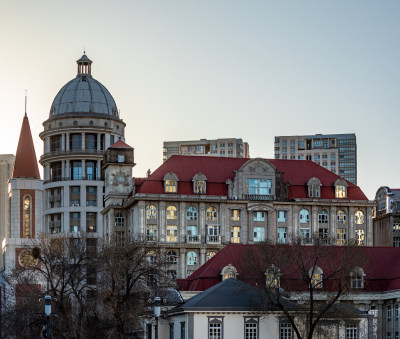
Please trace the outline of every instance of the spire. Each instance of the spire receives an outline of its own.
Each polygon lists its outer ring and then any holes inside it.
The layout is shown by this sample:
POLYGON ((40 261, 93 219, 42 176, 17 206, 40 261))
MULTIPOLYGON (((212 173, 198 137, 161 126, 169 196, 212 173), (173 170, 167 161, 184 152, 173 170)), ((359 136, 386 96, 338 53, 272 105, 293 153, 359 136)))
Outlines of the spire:
POLYGON ((36 156, 32 136, 29 121, 26 113, 23 120, 16 154, 12 176, 12 178, 36 178, 40 179, 40 176, 36 156))

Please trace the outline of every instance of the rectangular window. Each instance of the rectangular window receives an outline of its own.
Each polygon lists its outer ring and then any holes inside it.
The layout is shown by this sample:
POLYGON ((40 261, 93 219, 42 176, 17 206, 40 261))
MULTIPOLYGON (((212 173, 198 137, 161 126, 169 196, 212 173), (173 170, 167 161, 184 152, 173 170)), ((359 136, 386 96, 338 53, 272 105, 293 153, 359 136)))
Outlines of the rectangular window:
POLYGON ((281 322, 280 325, 280 332, 279 339, 292 339, 293 337, 293 332, 292 325, 289 323, 285 322, 281 322))
POLYGON ((76 207, 80 206, 80 186, 70 186, 70 206, 72 206, 76 207))
POLYGON ((365 245, 365 233, 364 229, 356 229, 355 232, 356 244, 360 246, 361 246, 365 245))
POLYGON ((302 239, 304 243, 309 243, 311 240, 311 233, 309 228, 303 228, 301 229, 300 230, 300 236, 302 239))
POLYGON ((86 231, 89 232, 96 232, 96 212, 87 212, 86 215, 86 231))
POLYGON ((245 321, 245 339, 258 339, 258 322, 255 321, 251 319, 251 320, 246 321, 246 318, 245 321))
POLYGON ((232 227, 231 228, 231 243, 240 243, 240 234, 241 228, 236 226, 232 227))
POLYGON ((202 180, 198 180, 194 182, 194 193, 203 194, 207 193, 206 192, 206 181, 202 180))
POLYGON ((167 234, 166 241, 169 242, 177 242, 177 226, 173 225, 168 225, 167 228, 167 234))
POLYGON ((70 164, 70 179, 73 180, 82 180, 82 164, 80 160, 78 161, 71 161, 70 164))
POLYGON ((346 244, 347 235, 346 234, 347 230, 343 228, 338 228, 337 231, 337 245, 342 245, 346 244))
POLYGON ((147 225, 146 233, 146 237, 147 241, 157 241, 157 226, 155 225, 147 225))
POLYGON ((172 324, 169 324, 169 337, 170 339, 174 339, 174 323, 170 323, 172 324))
POLYGON ((186 339, 185 336, 185 322, 181 322, 180 325, 180 339, 186 339))
POLYGON ((280 222, 285 222, 287 219, 287 211, 281 210, 278 211, 278 216, 277 221, 280 222))
POLYGON ((287 243, 287 233, 286 228, 279 227, 278 230, 278 240, 277 238, 278 243, 287 243))
POLYGON ((208 339, 222 339, 223 337, 223 318, 209 317, 208 328, 208 339))
POLYGON ((392 320, 392 308, 389 304, 387 307, 387 322, 391 322, 392 320))
POLYGON ((254 227, 254 242, 261 242, 265 240, 265 231, 264 227, 254 227))
POLYGON ((125 232, 123 231, 116 231, 115 234, 115 238, 116 246, 119 247, 123 247, 125 244, 125 232))
POLYGON ((236 221, 240 221, 240 212, 242 212, 238 209, 235 209, 231 210, 231 220, 236 221))
POLYGON ((165 180, 165 192, 170 193, 176 193, 177 191, 177 181, 175 180, 165 180))
POLYGON ((247 193, 251 195, 271 195, 272 183, 271 179, 265 180, 267 179, 246 179, 246 181, 247 193))
POLYGON ((319 228, 319 239, 324 240, 326 240, 327 242, 328 238, 328 229, 323 228, 319 228))
POLYGON ((259 211, 255 212, 253 212, 253 221, 265 221, 265 212, 259 211))
POLYGON ((393 247, 400 247, 400 237, 393 237, 393 247))
POLYGON ((387 339, 392 339, 392 337, 391 332, 387 332, 387 339))
POLYGON ((73 232, 79 232, 80 230, 80 212, 71 212, 70 215, 70 231, 73 232))
POLYGON ((97 187, 93 186, 87 186, 86 189, 86 206, 90 206, 94 207, 97 206, 97 187))

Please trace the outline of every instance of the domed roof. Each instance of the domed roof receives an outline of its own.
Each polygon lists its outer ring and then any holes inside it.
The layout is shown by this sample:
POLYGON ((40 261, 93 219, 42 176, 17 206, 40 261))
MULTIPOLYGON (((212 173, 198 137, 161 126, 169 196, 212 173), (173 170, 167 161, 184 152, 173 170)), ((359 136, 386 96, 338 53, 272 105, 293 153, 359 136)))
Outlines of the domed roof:
POLYGON ((78 67, 78 74, 75 79, 73 79, 63 86, 56 96, 52 104, 50 111, 50 118, 52 118, 62 114, 91 114, 95 115, 99 114, 104 115, 109 115, 118 118, 118 112, 116 104, 110 92, 98 81, 93 78, 91 74, 91 66, 92 62, 85 54, 77 61, 78 67))

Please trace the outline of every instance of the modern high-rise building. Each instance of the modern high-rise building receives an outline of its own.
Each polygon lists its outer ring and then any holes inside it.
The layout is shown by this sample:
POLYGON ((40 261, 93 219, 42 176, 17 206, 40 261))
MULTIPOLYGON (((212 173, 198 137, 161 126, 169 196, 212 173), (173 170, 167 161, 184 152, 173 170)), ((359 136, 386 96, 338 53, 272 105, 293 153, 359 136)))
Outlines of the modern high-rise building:
POLYGON ((350 134, 337 134, 323 135, 323 134, 296 136, 276 136, 274 146, 274 159, 280 159, 303 160, 311 160, 334 173, 357 185, 357 152, 356 135, 352 133, 350 134))
POLYGON ((241 139, 231 138, 227 138, 223 139, 217 139, 215 140, 203 139, 191 141, 168 141, 163 143, 163 161, 166 161, 171 155, 201 155, 225 157, 250 158, 249 145, 241 139))

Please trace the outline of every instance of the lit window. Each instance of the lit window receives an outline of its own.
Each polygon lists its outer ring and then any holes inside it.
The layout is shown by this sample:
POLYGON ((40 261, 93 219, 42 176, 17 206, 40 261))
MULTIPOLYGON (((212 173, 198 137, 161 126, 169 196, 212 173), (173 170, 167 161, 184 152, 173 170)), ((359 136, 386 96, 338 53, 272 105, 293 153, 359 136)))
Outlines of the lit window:
POLYGON ((177 226, 175 225, 168 225, 166 229, 167 233, 166 241, 169 242, 177 242, 177 226))
POLYGON ((166 215, 167 219, 177 219, 177 209, 176 207, 171 205, 172 206, 168 206, 166 210, 166 215))
POLYGON ((217 211, 215 207, 209 207, 206 212, 206 220, 211 221, 216 221, 217 219, 217 211))
POLYGON ((240 210, 238 209, 234 209, 232 210, 231 211, 231 219, 234 221, 240 221, 240 210))
POLYGON ((316 288, 322 288, 323 286, 323 273, 321 268, 317 267, 315 267, 313 271, 313 269, 310 269, 310 274, 309 272, 311 279, 311 287, 316 288))
POLYGON ((238 273, 236 268, 230 264, 229 264, 223 268, 221 273, 222 277, 222 281, 223 280, 231 278, 237 279, 236 278, 238 274, 238 273))
POLYGON ((157 210, 156 206, 152 205, 150 205, 146 207, 146 215, 147 219, 156 219, 157 217, 157 210))
POLYGON ((337 212, 337 220, 338 224, 346 224, 346 215, 344 211, 341 210, 337 212))
POLYGON ((254 242, 261 242, 265 240, 265 231, 264 227, 254 227, 254 242))
POLYGON ((231 227, 231 243, 240 243, 240 227, 234 226, 235 227, 231 227))
POLYGON ((32 225, 31 206, 31 197, 28 195, 24 197, 23 210, 23 216, 24 234, 24 238, 31 238, 32 236, 32 225))
POLYGON ((177 264, 177 255, 175 251, 168 251, 167 254, 167 263, 170 264, 177 264))
POLYGON ((337 231, 337 245, 345 245, 346 243, 347 236, 346 235, 346 229, 340 228, 338 228, 337 231))
POLYGON ((259 211, 255 211, 257 212, 253 212, 253 221, 265 221, 265 212, 259 211))
POLYGON ((194 206, 190 206, 189 208, 188 206, 187 213, 187 220, 197 220, 197 208, 194 206))
POLYGON ((364 271, 360 268, 356 268, 350 273, 351 281, 351 288, 356 289, 360 289, 364 288, 364 275, 365 277, 364 271))
POLYGON ((364 245, 365 245, 365 233, 364 229, 356 229, 355 232, 356 244, 361 246, 364 245))
POLYGON ((319 223, 328 223, 328 212, 327 214, 326 210, 321 210, 319 213, 318 217, 319 221, 319 223))
POLYGON ((193 251, 189 251, 191 252, 188 252, 187 257, 187 265, 191 266, 193 265, 197 265, 197 253, 193 251))
POLYGON ((207 261, 210 259, 214 256, 215 256, 216 253, 213 251, 209 251, 208 253, 207 251, 206 258, 207 261))
POLYGON ((265 274, 266 274, 266 285, 267 289, 276 289, 280 287, 280 270, 276 267, 273 264, 272 266, 268 268, 265 274))
POLYGON ((358 224, 363 224, 364 222, 364 214, 363 212, 359 210, 360 211, 356 211, 355 216, 355 223, 358 224))
POLYGON ((170 193, 176 193, 177 191, 177 181, 175 180, 165 180, 165 192, 170 193))
POLYGON ((269 178, 268 180, 262 179, 246 179, 247 194, 252 195, 271 195, 272 186, 272 182, 269 178))
POLYGON ((207 193, 206 192, 206 181, 202 180, 199 180, 194 182, 194 193, 203 194, 207 193))
POLYGON ((309 211, 306 209, 302 209, 300 212, 300 223, 308 223, 309 221, 309 211))
POLYGON ((335 197, 338 198, 345 198, 347 197, 346 192, 347 189, 345 185, 336 185, 335 188, 335 197))
POLYGON ((278 243, 287 243, 287 229, 284 227, 279 227, 277 231, 278 231, 278 243))

